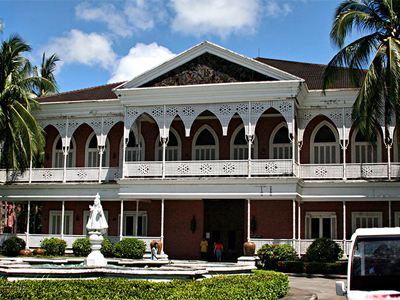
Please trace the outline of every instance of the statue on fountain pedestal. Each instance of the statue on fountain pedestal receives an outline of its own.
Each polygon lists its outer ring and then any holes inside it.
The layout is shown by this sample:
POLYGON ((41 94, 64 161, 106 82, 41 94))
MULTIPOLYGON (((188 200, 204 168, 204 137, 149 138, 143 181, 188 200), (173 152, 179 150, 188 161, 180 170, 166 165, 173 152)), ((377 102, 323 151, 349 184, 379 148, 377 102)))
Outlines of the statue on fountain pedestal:
POLYGON ((94 204, 93 206, 89 205, 90 211, 90 215, 86 227, 88 231, 88 232, 95 231, 102 232, 103 235, 108 227, 107 221, 104 214, 102 206, 100 202, 100 197, 98 193, 97 193, 95 197, 94 204))
POLYGON ((103 266, 107 265, 107 262, 103 255, 100 251, 102 244, 103 240, 103 236, 108 226, 103 210, 102 206, 100 202, 100 197, 98 192, 95 197, 94 204, 93 206, 89 205, 90 211, 90 215, 86 227, 88 231, 89 237, 89 243, 90 241, 92 251, 88 256, 86 260, 86 265, 91 266, 103 266))

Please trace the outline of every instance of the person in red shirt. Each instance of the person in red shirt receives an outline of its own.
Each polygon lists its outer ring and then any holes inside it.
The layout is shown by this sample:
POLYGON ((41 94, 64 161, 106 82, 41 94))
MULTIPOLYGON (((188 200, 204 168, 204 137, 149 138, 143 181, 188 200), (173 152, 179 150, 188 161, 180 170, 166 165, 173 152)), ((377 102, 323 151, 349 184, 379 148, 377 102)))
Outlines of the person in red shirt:
POLYGON ((217 261, 221 261, 222 259, 223 245, 218 241, 215 245, 214 250, 215 255, 216 253, 216 259, 217 261))

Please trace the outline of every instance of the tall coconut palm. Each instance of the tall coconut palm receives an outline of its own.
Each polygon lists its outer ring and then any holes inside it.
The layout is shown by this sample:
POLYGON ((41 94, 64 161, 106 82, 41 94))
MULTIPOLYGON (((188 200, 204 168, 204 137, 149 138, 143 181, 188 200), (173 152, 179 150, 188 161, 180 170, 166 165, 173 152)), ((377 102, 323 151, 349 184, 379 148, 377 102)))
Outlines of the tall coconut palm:
MULTIPOLYGON (((338 67, 348 67, 349 80, 354 86, 361 88, 354 104, 352 117, 355 123, 368 139, 375 140, 378 126, 383 122, 387 129, 394 116, 398 126, 400 122, 400 42, 399 38, 400 28, 400 0, 345 0, 337 7, 330 35, 332 42, 341 49, 329 63, 324 71, 324 78, 323 90, 328 89, 342 70, 338 67), (363 36, 345 46, 345 40, 355 28, 363 36)), ((385 134, 388 139, 387 130, 385 134)))
POLYGON ((0 48, 0 144, 2 147, 2 153, 0 162, 1 166, 7 169, 16 169, 22 171, 29 167, 31 159, 35 159, 44 146, 44 131, 38 124, 32 115, 32 110, 39 107, 38 102, 34 100, 34 95, 31 88, 41 82, 45 85, 48 90, 55 89, 54 85, 49 81, 40 77, 31 76, 32 71, 28 60, 21 55, 27 52, 32 48, 17 35, 13 35, 7 41, 3 41, 0 48))
POLYGON ((53 89, 50 90, 46 89, 47 85, 42 83, 40 80, 37 86, 33 87, 33 91, 37 97, 47 96, 49 93, 57 92, 57 83, 54 74, 56 67, 56 62, 60 61, 59 57, 55 54, 51 55, 48 59, 46 59, 46 55, 47 54, 43 53, 42 60, 42 62, 40 70, 36 67, 33 68, 33 75, 37 77, 41 77, 44 78, 53 83, 53 84, 56 88, 55 90, 53 89))

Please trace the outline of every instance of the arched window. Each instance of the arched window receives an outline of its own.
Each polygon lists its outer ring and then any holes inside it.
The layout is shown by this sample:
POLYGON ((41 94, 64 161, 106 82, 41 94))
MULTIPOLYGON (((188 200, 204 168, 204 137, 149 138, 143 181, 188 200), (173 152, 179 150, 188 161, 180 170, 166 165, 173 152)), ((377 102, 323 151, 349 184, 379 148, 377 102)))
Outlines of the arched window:
MULTIPOLYGON (((245 133, 245 129, 243 124, 237 128, 236 129, 232 135, 230 146, 231 152, 230 150, 230 155, 231 159, 235 160, 239 160, 248 159, 248 141, 246 140, 245 133)), ((257 158, 257 152, 258 145, 257 138, 255 138, 253 142, 251 151, 251 155, 253 159, 257 158)))
POLYGON ((335 129, 327 122, 323 122, 318 126, 316 127, 311 137, 311 159, 312 163, 319 164, 332 164, 339 163, 339 147, 337 134, 335 129))
MULTIPOLYGON (((168 141, 166 149, 166 161, 176 161, 181 160, 181 140, 180 142, 179 134, 172 128, 170 128, 168 141)), ((160 140, 160 139, 159 135, 156 141, 155 155, 157 161, 162 161, 162 156, 163 151, 162 148, 162 144, 160 140)))
POLYGON ((144 153, 145 153, 144 149, 144 145, 142 137, 140 139, 140 144, 139 144, 135 134, 132 130, 129 134, 129 139, 128 143, 126 147, 125 157, 125 161, 130 162, 135 161, 139 161, 144 160, 144 153))
MULTIPOLYGON (((94 132, 89 136, 87 143, 86 144, 86 159, 85 163, 86 167, 99 167, 99 154, 100 156, 97 146, 97 138, 94 132)), ((110 149, 108 137, 106 143, 105 149, 102 156, 102 167, 108 167, 109 165, 109 158, 108 160, 109 152, 109 147, 110 149)))
MULTIPOLYGON (((53 148, 53 157, 52 162, 53 168, 63 168, 64 166, 64 157, 62 149, 62 139, 60 135, 55 139, 55 140, 53 148)), ((75 140, 72 136, 70 143, 70 147, 67 158, 67 167, 75 167, 76 157, 76 145, 75 140)))
POLYGON ((289 138, 289 133, 287 125, 283 122, 284 123, 279 124, 272 133, 271 135, 270 144, 270 158, 275 159, 291 159, 292 157, 292 146, 291 142, 289 138))
POLYGON ((373 145, 367 141, 365 137, 360 130, 357 129, 352 136, 351 142, 352 146, 352 162, 357 163, 375 163, 380 161, 380 137, 375 143, 375 145, 373 145))
POLYGON ((218 148, 219 148, 217 135, 215 133, 209 126, 206 125, 198 130, 194 138, 194 143, 192 157, 196 160, 215 160, 219 158, 218 148))

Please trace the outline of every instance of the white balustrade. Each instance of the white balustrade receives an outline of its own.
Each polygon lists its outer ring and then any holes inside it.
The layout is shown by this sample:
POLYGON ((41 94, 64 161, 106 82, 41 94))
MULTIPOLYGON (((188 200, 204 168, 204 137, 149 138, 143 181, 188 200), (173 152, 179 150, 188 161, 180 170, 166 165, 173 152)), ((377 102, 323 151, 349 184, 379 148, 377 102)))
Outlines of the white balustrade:
MULTIPOLYGON (((50 238, 55 237, 61 239, 61 234, 28 234, 29 244, 29 248, 33 249, 40 247, 41 242, 46 238, 50 238)), ((76 239, 81 238, 85 238, 87 235, 63 235, 63 239, 67 244, 67 249, 72 249, 72 246, 76 239)), ((0 234, 0 245, 2 245, 4 241, 12 237, 16 236, 22 239, 27 243, 27 234, 0 234)), ((160 241, 162 237, 144 237, 140 236, 138 237, 134 237, 144 242, 146 246, 146 251, 151 251, 150 243, 155 240, 160 241)), ((120 240, 120 236, 105 236, 110 240, 113 245, 120 240)), ((125 236, 122 238, 131 238, 135 236, 125 236)))
POLYGON ((300 178, 309 179, 342 179, 343 177, 343 165, 341 164, 335 164, 337 165, 329 164, 322 164, 318 165, 314 164, 303 164, 305 165, 300 165, 300 178))
MULTIPOLYGON (((256 253, 263 245, 268 244, 280 244, 278 245, 286 244, 291 245, 293 248, 293 240, 291 239, 251 239, 250 241, 255 243, 256 247, 256 253)), ((295 240, 295 244, 296 246, 295 248, 297 252, 299 248, 300 248, 300 253, 298 254, 302 255, 306 254, 308 247, 311 245, 314 240, 312 239, 302 239, 300 240, 295 240), (300 243, 300 247, 299 246, 300 243)), ((351 245, 351 241, 346 239, 345 244, 344 255, 348 255, 350 250, 351 245)), ((333 240, 340 245, 343 250, 343 241, 341 240, 333 240)))
MULTIPOLYGON (((255 159, 251 161, 251 176, 292 176, 307 179, 318 179, 322 180, 337 179, 343 179, 344 175, 344 168, 343 164, 293 164, 293 160, 261 160, 255 159)), ((165 164, 165 177, 186 177, 223 176, 248 177, 248 160, 203 160, 201 161, 167 161, 165 164)), ((38 169, 27 170, 22 174, 17 171, 10 171, 7 173, 4 169, 0 170, 0 182, 41 182, 45 183, 50 182, 63 182, 64 172, 62 168, 36 168, 38 169)), ((346 178, 351 179, 384 179, 388 178, 388 163, 351 163, 346 165, 346 178)), ((153 177, 154 178, 161 178, 163 165, 161 161, 142 161, 138 162, 126 162, 126 177, 139 178, 153 177)), ((87 167, 77 168, 66 168, 66 182, 95 182, 99 181, 99 168, 95 167, 87 167)), ((120 167, 105 167, 101 169, 100 182, 106 182, 121 178, 122 174, 120 167)), ((395 162, 391 164, 391 178, 400 178, 400 163, 395 162)))
POLYGON ((371 178, 388 178, 388 164, 386 163, 365 163, 361 164, 350 164, 346 165, 346 177, 350 179, 358 179, 363 178, 367 179, 371 178))

